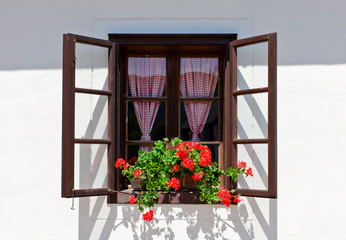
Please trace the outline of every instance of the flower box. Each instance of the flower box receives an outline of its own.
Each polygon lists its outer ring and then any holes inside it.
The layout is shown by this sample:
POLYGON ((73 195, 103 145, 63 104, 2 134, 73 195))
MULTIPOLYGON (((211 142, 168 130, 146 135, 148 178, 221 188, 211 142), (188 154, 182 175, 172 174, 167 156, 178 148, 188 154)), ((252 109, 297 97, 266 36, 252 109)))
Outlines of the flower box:
POLYGON ((142 184, 142 179, 138 178, 134 178, 131 182, 131 186, 130 184, 129 189, 139 190, 143 189, 142 188, 141 182, 142 184))
POLYGON ((166 192, 177 191, 176 195, 184 195, 184 191, 179 191, 182 189, 193 189, 198 195, 200 201, 204 203, 213 204, 221 202, 227 206, 231 204, 240 202, 239 196, 233 190, 223 189, 219 188, 221 175, 225 175, 232 178, 235 182, 240 174, 246 174, 246 176, 252 175, 252 170, 246 166, 245 162, 239 162, 237 168, 230 168, 226 170, 219 169, 218 164, 212 162, 210 149, 206 146, 193 142, 184 143, 178 137, 170 142, 166 139, 163 141, 157 141, 152 149, 148 152, 140 150, 138 159, 131 159, 129 163, 121 158, 116 161, 115 167, 123 169, 122 173, 131 181, 131 188, 135 190, 141 190, 140 194, 130 196, 129 201, 132 204, 137 203, 141 212, 145 209, 150 209, 143 215, 143 219, 148 221, 152 220, 153 212, 150 208, 159 200, 158 195, 161 191, 166 192))

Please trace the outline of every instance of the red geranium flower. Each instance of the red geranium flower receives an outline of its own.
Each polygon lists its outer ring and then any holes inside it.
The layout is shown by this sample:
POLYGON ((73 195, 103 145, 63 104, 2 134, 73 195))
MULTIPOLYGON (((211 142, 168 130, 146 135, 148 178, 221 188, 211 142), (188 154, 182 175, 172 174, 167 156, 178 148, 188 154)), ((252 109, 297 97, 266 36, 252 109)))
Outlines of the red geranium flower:
POLYGON ((240 203, 241 202, 241 198, 240 200, 239 196, 234 196, 233 198, 233 202, 236 203, 240 203))
POLYGON ((149 209, 146 213, 144 213, 142 217, 143 217, 143 220, 150 221, 153 219, 153 210, 149 209))
POLYGON ((229 191, 227 190, 221 189, 217 195, 221 200, 229 200, 231 197, 231 195, 229 191))
POLYGON ((172 177, 170 181, 168 181, 168 187, 176 189, 174 190, 177 191, 179 189, 180 185, 180 184, 179 180, 173 177, 172 177))
POLYGON ((197 181, 201 180, 201 179, 203 176, 203 172, 197 172, 199 173, 194 173, 192 177, 193 179, 197 181))
POLYGON ((133 164, 138 161, 138 158, 134 156, 134 158, 133 156, 130 160, 130 164, 133 164))
POLYGON ((197 144, 194 148, 199 151, 203 150, 207 148, 207 146, 203 145, 201 145, 197 144))
POLYGON ((178 170, 178 166, 177 168, 178 165, 176 164, 174 165, 173 166, 172 171, 175 172, 179 171, 178 170))
POLYGON ((206 147, 200 154, 200 162, 199 160, 198 164, 204 167, 206 167, 212 164, 211 161, 211 151, 206 147))
POLYGON ((179 158, 183 160, 186 156, 187 157, 189 152, 184 145, 185 144, 179 144, 177 148, 177 150, 176 154, 179 158))
POLYGON ((249 177, 249 175, 253 177, 252 169, 249 167, 245 173, 247 177, 248 175, 249 177))
POLYGON ((237 166, 243 169, 246 169, 246 162, 242 161, 239 161, 237 164, 237 166))
POLYGON ((115 163, 115 167, 118 168, 124 165, 125 164, 125 160, 123 158, 119 158, 115 163))
POLYGON ((229 191, 227 190, 222 189, 222 191, 221 189, 217 195, 222 201, 222 203, 226 205, 228 207, 231 203, 231 195, 229 191))
POLYGON ((137 201, 134 196, 135 195, 131 195, 129 198, 129 202, 132 204, 135 204, 137 201))
POLYGON ((123 166, 125 170, 127 170, 129 166, 128 162, 127 164, 126 162, 123 166))
POLYGON ((194 162, 191 158, 187 157, 186 156, 183 160, 182 164, 181 164, 182 166, 188 168, 191 172, 194 168, 194 162))
POLYGON ((222 203, 226 205, 227 207, 230 206, 231 202, 231 200, 229 199, 224 199, 226 200, 222 200, 222 203))
POLYGON ((194 149, 198 148, 198 146, 200 144, 193 142, 188 142, 186 144, 185 142, 185 146, 189 149, 188 150, 192 151, 190 150, 194 149))
POLYGON ((136 177, 142 177, 142 171, 140 170, 134 170, 133 176, 136 177))

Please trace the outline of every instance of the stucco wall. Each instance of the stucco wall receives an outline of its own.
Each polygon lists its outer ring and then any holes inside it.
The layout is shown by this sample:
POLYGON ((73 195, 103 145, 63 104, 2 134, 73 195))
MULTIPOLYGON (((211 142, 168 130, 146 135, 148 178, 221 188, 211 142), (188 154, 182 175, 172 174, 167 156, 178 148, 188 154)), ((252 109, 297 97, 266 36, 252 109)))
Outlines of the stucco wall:
POLYGON ((346 130, 345 124, 346 88, 346 33, 344 29, 346 2, 342 1, 220 1, 138 1, 60 1, 50 2, 37 0, 28 2, 5 2, 0 9, 1 42, 0 47, 0 135, 2 167, 0 176, 2 193, 0 199, 0 239, 215 239, 344 239, 346 235, 345 181, 346 155, 344 150, 346 130), (138 33, 238 33, 239 38, 278 31, 278 199, 245 198, 242 204, 228 208, 222 206, 162 205, 155 208, 156 214, 154 223, 143 223, 135 206, 107 205, 104 197, 76 199, 76 211, 70 211, 71 199, 60 199, 61 158, 62 34, 67 32, 106 38, 109 32, 138 33))

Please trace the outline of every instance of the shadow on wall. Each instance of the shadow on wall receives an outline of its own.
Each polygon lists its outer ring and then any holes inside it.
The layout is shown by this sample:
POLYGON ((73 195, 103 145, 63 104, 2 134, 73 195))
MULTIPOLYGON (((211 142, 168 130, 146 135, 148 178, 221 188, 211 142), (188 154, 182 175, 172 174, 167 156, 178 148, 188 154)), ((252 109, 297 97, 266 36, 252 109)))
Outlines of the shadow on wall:
POLYGON ((256 239, 277 239, 277 207, 276 200, 269 200, 269 207, 268 212, 262 212, 257 201, 253 198, 247 198, 244 203, 226 208, 220 205, 200 205, 196 206, 188 205, 184 206, 172 205, 166 205, 154 207, 155 217, 151 222, 144 222, 141 218, 141 214, 136 206, 128 205, 106 205, 106 197, 98 197, 91 209, 90 198, 86 198, 80 199, 79 210, 79 239, 111 239, 116 236, 120 236, 124 239, 189 239, 193 240, 204 239, 256 239), (108 214, 105 218, 98 216, 104 208, 107 208, 108 214), (254 214, 254 218, 250 217, 252 211, 254 214))
MULTIPOLYGON (((108 239, 118 235, 126 239, 228 239, 232 238, 247 239, 262 238, 277 239, 277 200, 247 197, 243 197, 244 201, 238 205, 227 208, 221 205, 158 205, 154 206, 155 216, 153 222, 143 222, 141 214, 136 206, 128 205, 107 205, 106 197, 83 198, 79 199, 79 239, 108 239)), ((106 147, 99 145, 96 149, 87 145, 80 147, 79 152, 82 161, 79 161, 79 188, 95 187, 96 181, 98 187, 106 187, 106 175, 102 171, 102 162, 107 159, 106 147), (100 174, 104 177, 99 179, 100 174)), ((84 136, 91 138, 96 135, 101 135, 106 139, 107 133, 107 128, 101 129, 97 127, 103 119, 101 116, 107 103, 103 98, 99 98, 96 103, 90 105, 96 106, 92 110, 92 118, 89 122, 84 136), (95 133, 96 130, 103 133, 95 133)), ((266 119, 256 99, 250 96, 245 98, 245 103, 250 107, 253 118, 263 136, 267 137, 268 128, 266 119)), ((266 169, 251 145, 246 145, 245 151, 251 160, 253 168, 257 171, 264 188, 268 188, 268 177, 266 169)), ((238 138, 249 138, 249 129, 245 130, 247 123, 238 122, 238 138)), ((241 89, 245 89, 249 87, 242 74, 238 71, 238 84, 241 89)), ((245 180, 240 183, 241 188, 249 188, 249 184, 245 180)), ((106 81, 102 89, 107 89, 106 81)))

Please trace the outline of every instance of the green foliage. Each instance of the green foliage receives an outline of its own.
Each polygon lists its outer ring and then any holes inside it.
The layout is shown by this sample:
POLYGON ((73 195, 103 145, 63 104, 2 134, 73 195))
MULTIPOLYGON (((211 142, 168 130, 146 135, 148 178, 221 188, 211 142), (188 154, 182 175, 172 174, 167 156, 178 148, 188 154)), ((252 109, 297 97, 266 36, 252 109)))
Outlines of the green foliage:
POLYGON ((226 175, 230 177, 235 181, 237 180, 239 174, 244 174, 246 169, 238 168, 234 169, 230 168, 225 171, 221 170, 215 162, 207 166, 203 166, 199 164, 201 153, 195 149, 190 150, 188 155, 194 162, 194 168, 191 172, 188 168, 182 166, 182 161, 177 154, 177 147, 183 142, 179 138, 175 138, 171 142, 166 138, 161 141, 157 141, 154 145, 150 152, 140 151, 139 154, 138 161, 132 166, 122 171, 122 174, 127 177, 130 181, 134 180, 134 176, 135 170, 141 170, 142 174, 139 178, 142 179, 142 183, 143 190, 140 197, 137 202, 139 207, 139 210, 142 211, 146 208, 153 206, 157 197, 157 191, 164 191, 168 192, 170 189, 167 185, 173 174, 173 169, 176 164, 179 170, 174 173, 174 176, 203 172, 202 178, 197 183, 197 188, 200 193, 200 200, 210 204, 219 202, 220 198, 216 195, 219 191, 220 179, 221 175, 226 175))
POLYGON ((234 181, 237 181, 238 179, 238 175, 242 174, 246 174, 245 173, 246 170, 243 168, 237 167, 239 168, 234 169, 231 167, 225 171, 225 175, 229 177, 232 177, 230 178, 234 181))

